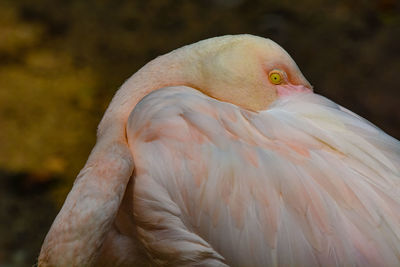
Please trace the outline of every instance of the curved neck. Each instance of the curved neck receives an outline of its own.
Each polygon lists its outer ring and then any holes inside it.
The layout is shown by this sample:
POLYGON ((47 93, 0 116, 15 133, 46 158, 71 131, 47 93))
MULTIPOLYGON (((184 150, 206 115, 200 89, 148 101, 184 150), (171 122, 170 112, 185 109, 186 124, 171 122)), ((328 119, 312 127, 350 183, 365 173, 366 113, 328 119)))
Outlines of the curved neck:
POLYGON ((179 85, 190 85, 188 82, 188 77, 184 74, 189 72, 185 69, 182 51, 173 51, 151 61, 128 79, 115 94, 100 123, 98 129, 98 138, 107 135, 114 138, 125 140, 125 125, 130 113, 141 99, 152 91, 168 86, 179 85))

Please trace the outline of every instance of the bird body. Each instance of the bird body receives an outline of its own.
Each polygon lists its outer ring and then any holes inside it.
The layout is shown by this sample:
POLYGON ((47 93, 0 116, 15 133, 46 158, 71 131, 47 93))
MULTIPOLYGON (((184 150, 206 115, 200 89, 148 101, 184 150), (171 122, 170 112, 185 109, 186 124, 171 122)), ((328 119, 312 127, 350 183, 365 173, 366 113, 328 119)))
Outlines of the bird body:
POLYGON ((81 172, 45 240, 38 265, 76 266, 87 265, 137 266, 141 265, 170 266, 400 266, 400 143, 364 119, 312 91, 310 86, 287 53, 272 41, 247 35, 214 38, 176 50, 151 62, 125 83, 114 98, 99 127, 98 141, 85 167, 81 172))
MULTIPOLYGON (((218 101, 187 87, 173 87, 159 90, 149 95, 139 103, 130 117, 127 130, 129 143, 137 167, 133 201, 139 232, 149 250, 159 250, 161 265, 168 265, 170 249, 184 246, 186 254, 202 266, 212 258, 221 265, 240 266, 341 266, 348 265, 377 266, 385 262, 387 267, 399 265, 399 223, 400 215, 398 163, 400 147, 397 141, 352 113, 316 94, 295 94, 277 101, 265 111, 252 112, 228 103, 218 101)), ((175 265, 185 265, 183 259, 175 265)))

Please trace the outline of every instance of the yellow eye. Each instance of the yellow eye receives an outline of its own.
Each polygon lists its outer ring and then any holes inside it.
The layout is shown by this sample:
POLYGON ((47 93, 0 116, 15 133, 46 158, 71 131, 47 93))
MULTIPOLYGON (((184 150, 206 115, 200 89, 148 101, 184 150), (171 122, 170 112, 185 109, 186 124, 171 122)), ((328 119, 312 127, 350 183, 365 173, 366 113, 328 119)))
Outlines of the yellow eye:
POLYGON ((272 83, 276 85, 281 84, 283 82, 283 78, 281 74, 277 71, 271 71, 269 75, 269 79, 271 82, 272 83))

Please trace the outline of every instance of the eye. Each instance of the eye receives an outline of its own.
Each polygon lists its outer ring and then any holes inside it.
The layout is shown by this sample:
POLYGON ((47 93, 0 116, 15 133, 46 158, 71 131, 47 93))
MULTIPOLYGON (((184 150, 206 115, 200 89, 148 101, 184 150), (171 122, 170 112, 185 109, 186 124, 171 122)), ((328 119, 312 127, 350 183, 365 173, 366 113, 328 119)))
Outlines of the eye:
POLYGON ((270 82, 276 85, 280 84, 283 82, 284 76, 283 78, 283 73, 281 71, 277 70, 272 70, 269 74, 269 78, 270 82))

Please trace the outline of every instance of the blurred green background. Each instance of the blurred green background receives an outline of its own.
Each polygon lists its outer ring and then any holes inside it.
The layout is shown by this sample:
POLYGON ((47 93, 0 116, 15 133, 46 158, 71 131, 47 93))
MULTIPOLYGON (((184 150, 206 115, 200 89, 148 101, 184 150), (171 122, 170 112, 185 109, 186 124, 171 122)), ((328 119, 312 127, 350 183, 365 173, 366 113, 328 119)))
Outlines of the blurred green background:
POLYGON ((152 58, 184 45, 213 36, 240 33, 249 33, 271 38, 283 46, 292 56, 317 92, 328 97, 368 119, 396 138, 400 139, 400 5, 398 0, 348 1, 267 1, 223 0, 186 1, 156 0, 139 1, 109 0, 35 0, 0 0, 0 266, 29 266, 34 264, 44 236, 95 142, 96 127, 112 96, 122 82, 152 58))

